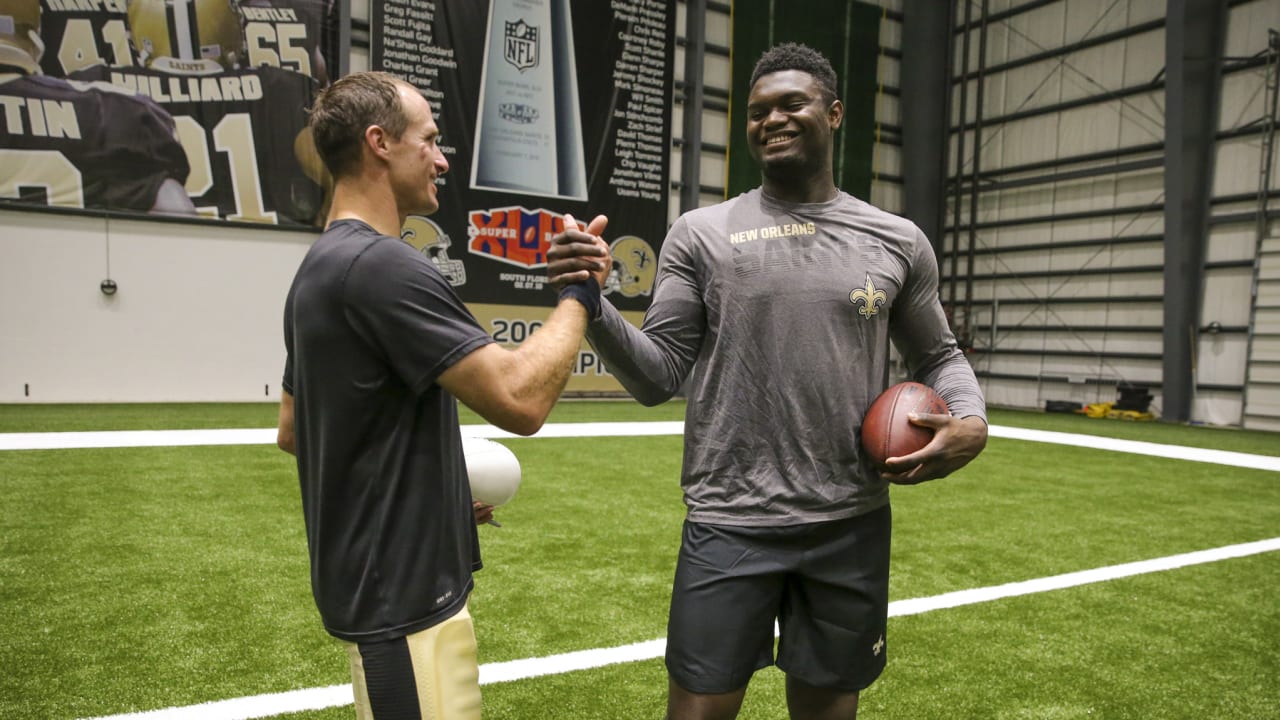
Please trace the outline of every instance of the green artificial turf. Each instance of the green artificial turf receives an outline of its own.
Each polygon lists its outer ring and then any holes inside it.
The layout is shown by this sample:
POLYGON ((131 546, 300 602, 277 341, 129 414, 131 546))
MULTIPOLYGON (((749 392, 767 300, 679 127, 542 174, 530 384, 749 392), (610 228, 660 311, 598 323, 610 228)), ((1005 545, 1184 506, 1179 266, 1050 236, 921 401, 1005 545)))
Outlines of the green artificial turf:
MULTIPOLYGON (((0 452, 0 680, 0 718, 85 718, 350 682, 341 647, 323 632, 309 591, 307 559, 294 461, 270 445, 0 452)), ((1250 720, 1280 716, 1280 605, 1274 598, 1280 554, 1265 554, 891 619, 888 670, 863 696, 861 718, 1204 718, 1250 720)), ((1272 538, 1280 534, 1280 474, 1270 472, 993 437, 983 455, 952 478, 893 490, 894 536, 891 599, 905 600, 1272 538)), ((522 462, 524 483, 515 499, 497 512, 504 527, 480 528, 485 563, 472 600, 483 664, 661 639, 683 512, 678 481, 682 444, 677 436, 503 439, 522 462)), ((657 718, 664 709, 666 680, 661 658, 484 686, 486 720, 657 718)), ((270 426, 275 407, 250 405, 0 407, 0 424, 8 431, 270 426)), ((1246 452, 1267 452, 1275 435, 994 410, 993 422, 1072 432, 1117 427, 1153 442, 1215 443, 1246 452)), ((646 410, 632 402, 561 403, 553 422, 681 419, 681 403, 646 410)), ((770 668, 754 677, 741 718, 785 718, 782 674, 770 668)), ((352 717, 348 706, 279 716, 309 720, 352 717)))
POLYGON ((278 405, 273 403, 195 403, 173 404, 138 403, 134 404, 0 404, 0 432, 57 432, 80 431, 247 428, 274 427, 277 423, 278 405))

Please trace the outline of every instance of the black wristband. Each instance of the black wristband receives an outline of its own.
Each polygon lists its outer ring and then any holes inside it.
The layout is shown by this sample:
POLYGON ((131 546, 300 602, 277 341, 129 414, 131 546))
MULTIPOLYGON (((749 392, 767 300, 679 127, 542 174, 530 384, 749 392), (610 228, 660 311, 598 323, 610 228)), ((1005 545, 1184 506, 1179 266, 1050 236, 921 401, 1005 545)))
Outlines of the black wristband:
POLYGON ((579 302, 586 308, 589 322, 598 319, 601 314, 601 290, 597 281, 592 275, 585 282, 566 285, 559 292, 559 299, 571 298, 579 302))

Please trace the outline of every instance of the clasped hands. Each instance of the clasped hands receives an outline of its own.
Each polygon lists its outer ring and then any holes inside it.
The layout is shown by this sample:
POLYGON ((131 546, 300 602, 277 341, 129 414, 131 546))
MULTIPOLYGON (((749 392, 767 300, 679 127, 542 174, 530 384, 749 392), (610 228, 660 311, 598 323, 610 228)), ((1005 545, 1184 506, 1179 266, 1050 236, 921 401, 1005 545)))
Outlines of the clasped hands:
POLYGON ((557 291, 567 285, 584 282, 591 277, 595 278, 600 288, 604 288, 612 265, 609 245, 602 238, 609 219, 603 215, 598 215, 584 227, 569 214, 564 215, 564 230, 552 238, 547 255, 547 269, 548 281, 557 291))

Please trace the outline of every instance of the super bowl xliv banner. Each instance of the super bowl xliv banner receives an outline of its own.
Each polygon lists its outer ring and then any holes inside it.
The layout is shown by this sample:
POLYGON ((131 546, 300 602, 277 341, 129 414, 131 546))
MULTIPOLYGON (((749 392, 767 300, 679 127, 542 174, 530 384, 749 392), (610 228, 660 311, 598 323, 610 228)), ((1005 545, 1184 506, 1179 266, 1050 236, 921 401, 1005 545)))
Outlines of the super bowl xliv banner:
POLYGON ((305 109, 339 67, 339 0, 0 0, 0 203, 147 213, 306 227, 322 222, 326 178, 305 128, 305 109))
MULTIPOLYGON (((372 3, 370 66, 404 78, 424 92, 442 129, 441 145, 451 168, 442 179, 441 210, 429 217, 409 217, 402 237, 430 256, 497 340, 518 345, 540 324, 556 296, 545 284, 546 253, 551 237, 563 229, 565 213, 585 222, 602 213, 610 218, 605 237, 612 247, 613 267, 604 291, 611 302, 637 323, 652 294, 658 254, 667 226, 675 20, 674 0, 478 0, 457 3, 438 0, 392 0, 372 3)), ((617 384, 585 345, 570 390, 617 390, 617 384)))

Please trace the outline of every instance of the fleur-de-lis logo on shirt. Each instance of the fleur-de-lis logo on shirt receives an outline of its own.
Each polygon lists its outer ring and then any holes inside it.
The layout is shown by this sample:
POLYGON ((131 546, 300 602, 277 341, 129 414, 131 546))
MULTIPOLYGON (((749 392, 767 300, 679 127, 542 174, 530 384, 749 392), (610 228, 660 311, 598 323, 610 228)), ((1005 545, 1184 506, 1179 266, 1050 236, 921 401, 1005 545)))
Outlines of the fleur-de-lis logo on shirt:
POLYGON ((859 288, 852 291, 849 296, 850 302, 856 306, 861 304, 857 311, 864 317, 868 319, 877 314, 881 305, 887 301, 887 295, 884 291, 876 289, 868 273, 866 280, 865 288, 859 288))

